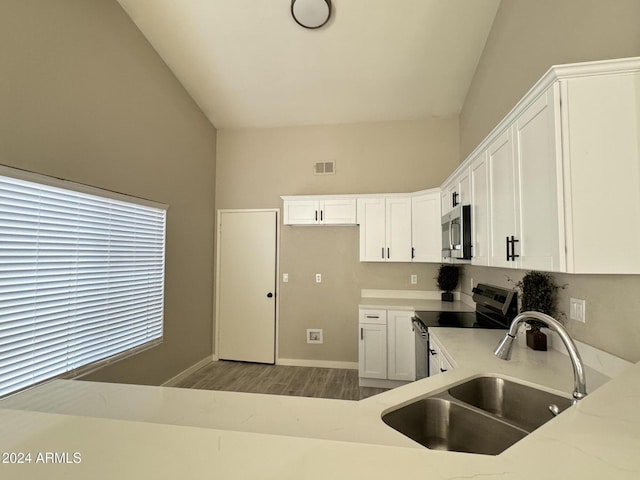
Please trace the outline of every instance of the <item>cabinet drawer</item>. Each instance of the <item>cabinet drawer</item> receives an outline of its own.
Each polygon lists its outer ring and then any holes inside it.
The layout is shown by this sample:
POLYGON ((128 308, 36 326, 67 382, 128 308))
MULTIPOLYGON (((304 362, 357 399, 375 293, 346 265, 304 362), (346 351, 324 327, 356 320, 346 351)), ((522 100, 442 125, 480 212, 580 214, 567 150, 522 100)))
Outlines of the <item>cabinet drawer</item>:
POLYGON ((378 324, 387 324, 387 310, 383 309, 359 309, 359 323, 378 324))

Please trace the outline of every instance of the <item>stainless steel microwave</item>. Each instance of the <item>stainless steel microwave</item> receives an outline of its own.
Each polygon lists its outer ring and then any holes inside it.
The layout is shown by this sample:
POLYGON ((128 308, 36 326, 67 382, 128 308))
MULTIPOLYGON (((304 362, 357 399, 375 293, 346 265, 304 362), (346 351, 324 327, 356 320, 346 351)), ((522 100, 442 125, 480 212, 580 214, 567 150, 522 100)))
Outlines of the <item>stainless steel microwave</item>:
POLYGON ((458 205, 449 212, 442 216, 442 254, 443 258, 452 258, 469 260, 472 256, 471 233, 471 205, 458 205))

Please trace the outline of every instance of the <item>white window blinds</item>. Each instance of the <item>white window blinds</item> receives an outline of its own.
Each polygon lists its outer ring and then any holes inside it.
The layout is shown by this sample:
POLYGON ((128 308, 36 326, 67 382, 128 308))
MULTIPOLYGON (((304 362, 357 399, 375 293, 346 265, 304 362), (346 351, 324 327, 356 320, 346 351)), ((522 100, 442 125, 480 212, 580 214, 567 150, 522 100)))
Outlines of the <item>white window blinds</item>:
POLYGON ((47 379, 70 372, 75 374, 101 362, 109 361, 161 342, 163 333, 163 315, 166 207, 124 201, 120 195, 104 192, 105 198, 95 189, 74 184, 75 190, 52 185, 61 182, 54 179, 43 184, 3 175, 9 169, 1 169, 0 174, 0 396, 22 389, 47 379))

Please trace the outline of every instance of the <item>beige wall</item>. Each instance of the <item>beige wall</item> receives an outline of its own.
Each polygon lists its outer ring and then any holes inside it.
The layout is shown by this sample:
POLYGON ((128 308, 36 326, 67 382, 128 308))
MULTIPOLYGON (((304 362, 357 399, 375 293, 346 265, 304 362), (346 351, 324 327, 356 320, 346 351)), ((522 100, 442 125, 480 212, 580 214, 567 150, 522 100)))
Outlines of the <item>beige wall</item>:
POLYGON ((163 345, 96 372, 90 379, 158 385, 211 353, 211 336, 215 143, 216 132, 201 112, 115 0, 3 0, 0 4, 0 163, 153 200, 169 204, 166 265, 165 340, 163 345))
MULTIPOLYGON (((438 186, 459 162, 457 118, 444 118, 419 121, 268 129, 218 130, 217 154, 216 208, 282 208, 281 195, 351 193, 409 192, 438 186), (313 162, 335 160, 337 173, 330 176, 313 176, 313 162)), ((289 283, 280 283, 280 307, 279 358, 357 362, 357 306, 361 288, 433 290, 436 266, 421 264, 382 264, 360 263, 358 259, 358 227, 294 227, 286 226, 281 229, 281 273, 289 273, 289 283), (307 328, 323 328, 324 345, 307 345, 305 338, 307 328), (410 285, 410 274, 419 275, 419 285, 410 285), (316 284, 314 279, 316 272, 323 275, 322 284, 316 284)))
MULTIPOLYGON (((460 117, 461 158, 469 154, 551 65, 593 60, 640 55, 640 2, 636 0, 506 0, 501 3, 460 117)), ((560 294, 559 303, 560 309, 567 312, 570 297, 586 299, 587 323, 567 322, 571 332, 578 339, 631 361, 640 361, 640 294, 640 276, 555 275, 556 281, 567 286, 560 294)), ((467 275, 477 280, 508 286, 507 276, 517 280, 525 273, 492 268, 466 267, 467 275)), ((469 292, 469 284, 465 282, 462 290, 469 292)))
POLYGON ((462 158, 466 157, 513 107, 516 103, 552 65, 640 55, 640 0, 503 0, 500 5, 471 85, 460 116, 460 137, 462 158))

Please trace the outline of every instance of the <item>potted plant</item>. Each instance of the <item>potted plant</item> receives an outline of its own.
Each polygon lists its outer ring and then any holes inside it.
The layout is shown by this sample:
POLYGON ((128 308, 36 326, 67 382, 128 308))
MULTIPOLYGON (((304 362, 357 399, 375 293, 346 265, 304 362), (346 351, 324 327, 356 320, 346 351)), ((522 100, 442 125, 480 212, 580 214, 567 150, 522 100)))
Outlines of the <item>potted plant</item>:
POLYGON ((442 264, 439 269, 437 279, 437 286, 442 292, 441 297, 442 301, 453 302, 454 298, 452 291, 457 287, 459 279, 459 271, 458 267, 454 265, 442 264))
MULTIPOLYGON (((530 311, 536 311, 552 316, 556 316, 556 301, 558 289, 563 287, 556 285, 549 273, 536 271, 528 271, 524 276, 521 281, 516 284, 521 291, 521 312, 530 311)), ((526 333, 526 340, 527 346, 535 350, 547 351, 547 336, 539 329, 545 326, 542 322, 533 319, 527 321, 531 328, 526 333)))

